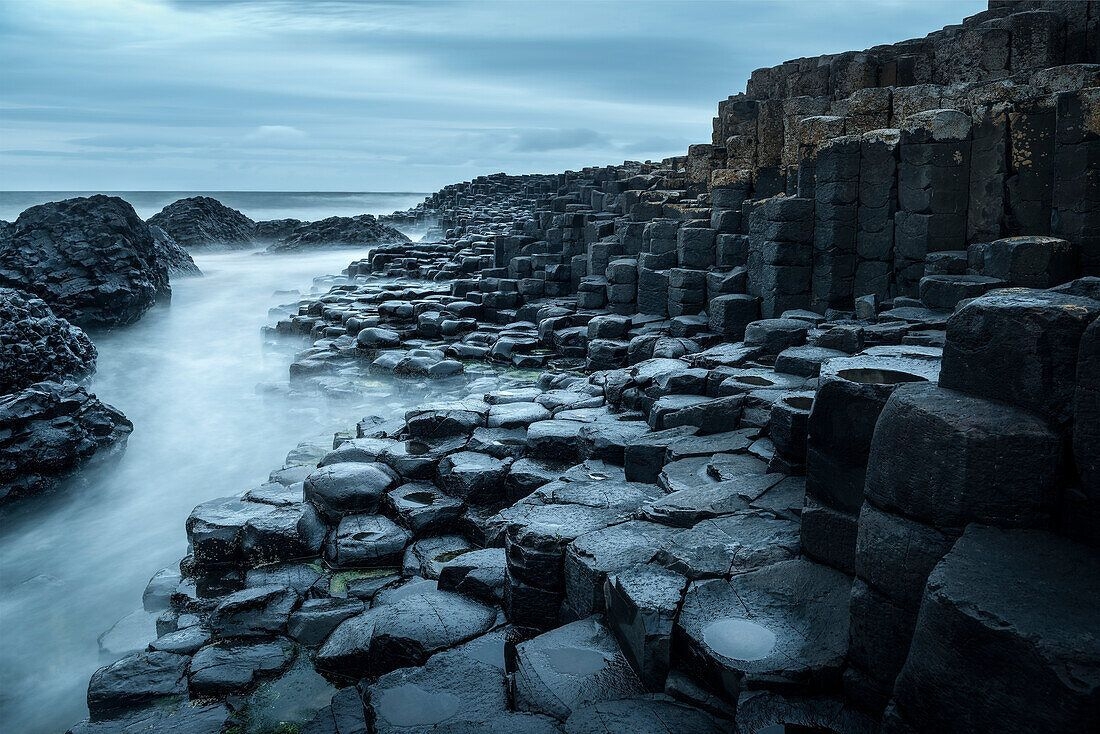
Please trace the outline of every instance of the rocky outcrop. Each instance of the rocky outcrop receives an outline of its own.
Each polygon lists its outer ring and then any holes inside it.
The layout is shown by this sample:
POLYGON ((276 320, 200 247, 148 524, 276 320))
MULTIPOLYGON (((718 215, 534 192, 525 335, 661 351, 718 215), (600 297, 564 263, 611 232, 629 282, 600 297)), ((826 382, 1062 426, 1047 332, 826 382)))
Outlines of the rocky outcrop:
POLYGON ((275 243, 288 237, 298 228, 308 223, 297 219, 287 218, 276 220, 263 220, 255 223, 254 235, 257 241, 264 243, 275 243))
POLYGON ((9 235, 0 240, 0 286, 20 289, 41 298, 61 317, 81 326, 103 327, 128 324, 136 321, 159 299, 169 298, 171 293, 166 264, 160 261, 152 232, 128 203, 116 197, 96 195, 34 206, 24 211, 14 224, 9 235))
POLYGON ((101 459, 123 446, 133 427, 121 412, 101 402, 75 383, 46 381, 37 383, 15 393, 0 397, 0 503, 45 491, 93 457, 101 459))
MULTIPOLYGON (((1091 278, 1097 171, 1086 154, 1096 144, 1092 4, 993 2, 989 11, 923 39, 856 53, 793 61, 754 74, 746 93, 722 102, 712 142, 670 159, 531 176, 492 175, 445 187, 403 217, 441 222, 441 241, 378 247, 323 294, 291 305, 270 333, 310 339, 291 369, 297 384, 339 394, 371 371, 391 372, 433 390, 423 376, 453 376, 456 393, 391 416, 371 416, 334 438, 332 452, 298 451, 259 488, 199 505, 186 523, 192 554, 151 582, 146 598, 162 597, 159 648, 191 657, 189 694, 259 698, 266 678, 290 685, 290 652, 346 687, 306 725, 306 730, 697 731, 804 727, 838 732, 1055 731, 1094 728, 1099 653, 1094 636, 1096 476, 1090 441, 1095 435, 1097 284, 1091 278), (520 369, 465 383, 463 363, 520 369)), ((135 688, 106 696, 124 704, 135 688)))
POLYGON ((153 236, 158 260, 166 267, 170 276, 186 277, 191 276, 202 276, 201 271, 195 263, 190 254, 184 249, 169 235, 162 229, 155 225, 150 225, 150 230, 153 236))
POLYGON ((314 222, 303 223, 293 229, 290 233, 268 248, 269 253, 282 253, 329 247, 358 247, 382 244, 405 243, 410 241, 408 237, 391 227, 381 223, 372 215, 366 214, 353 217, 332 217, 314 222))
POLYGON ((198 196, 179 200, 168 205, 148 220, 148 224, 158 226, 185 248, 209 248, 242 249, 255 246, 255 222, 240 212, 210 197, 198 196))
POLYGON ((0 288, 0 395, 14 392, 44 380, 80 379, 94 373, 97 354, 96 348, 82 330, 55 316, 43 300, 13 289, 0 288))

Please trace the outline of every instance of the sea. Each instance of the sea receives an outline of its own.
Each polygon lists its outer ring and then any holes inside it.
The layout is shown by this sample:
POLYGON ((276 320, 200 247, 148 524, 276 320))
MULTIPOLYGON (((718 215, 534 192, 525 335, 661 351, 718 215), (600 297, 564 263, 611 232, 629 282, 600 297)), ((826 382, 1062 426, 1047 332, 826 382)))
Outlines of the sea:
POLYGON ((132 205, 141 217, 147 219, 169 204, 182 198, 202 195, 211 197, 232 208, 237 209, 256 221, 289 218, 314 221, 333 216, 353 216, 361 214, 387 214, 408 209, 424 200, 426 193, 408 192, 284 192, 262 191, 0 191, 0 220, 13 221, 27 208, 43 203, 100 193, 121 197, 132 205))

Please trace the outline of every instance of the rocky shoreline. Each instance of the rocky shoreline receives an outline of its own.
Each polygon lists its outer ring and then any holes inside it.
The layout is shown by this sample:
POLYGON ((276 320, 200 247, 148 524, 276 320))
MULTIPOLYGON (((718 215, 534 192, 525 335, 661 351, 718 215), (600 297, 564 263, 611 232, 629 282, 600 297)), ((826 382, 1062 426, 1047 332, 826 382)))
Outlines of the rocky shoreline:
MULTIPOLYGON (((925 38, 758 70, 743 93, 719 103, 712 141, 676 158, 546 175, 491 175, 446 187, 390 222, 438 221, 438 235, 417 243, 378 241, 369 258, 352 263, 326 294, 292 303, 267 333, 309 342, 290 368, 290 379, 334 390, 365 371, 435 381, 444 397, 395 415, 372 415, 325 446, 303 444, 259 487, 199 504, 185 523, 191 553, 150 580, 143 606, 157 616, 157 640, 94 673, 87 692, 90 717, 71 732, 568 732, 1061 732, 1094 730, 1100 721, 1100 449, 1100 82, 1095 3, 991 1, 989 10, 925 38), (471 377, 474 364, 494 367, 493 377, 471 377)), ((251 242, 258 227, 202 201, 163 230, 179 241, 192 229, 251 242)), ((292 240, 300 225, 282 221, 267 228, 292 240)))

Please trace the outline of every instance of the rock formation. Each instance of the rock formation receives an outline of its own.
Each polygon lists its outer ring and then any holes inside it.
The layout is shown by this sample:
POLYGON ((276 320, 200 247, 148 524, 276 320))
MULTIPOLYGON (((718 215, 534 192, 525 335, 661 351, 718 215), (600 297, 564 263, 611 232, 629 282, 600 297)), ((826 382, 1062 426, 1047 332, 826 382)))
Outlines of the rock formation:
POLYGON ((99 327, 129 324, 139 319, 157 300, 170 297, 171 292, 166 264, 160 261, 153 234, 128 203, 116 197, 97 195, 34 206, 24 211, 0 242, 0 286, 19 289, 40 297, 60 316, 80 326, 99 327))
POLYGON ((169 276, 185 277, 190 276, 198 276, 202 274, 189 253, 185 250, 169 235, 162 229, 155 225, 150 225, 150 230, 153 236, 158 260, 167 268, 169 276))
POLYGON ((151 580, 145 599, 161 635, 149 648, 98 671, 88 691, 93 720, 145 720, 191 696, 174 721, 240 725, 243 711, 292 678, 296 658, 342 688, 302 726, 304 731, 763 731, 776 726, 831 732, 1093 731, 1100 688, 1097 431, 1100 191, 1096 3, 992 1, 987 11, 922 39, 758 69, 745 91, 720 103, 712 141, 675 158, 547 175, 481 177, 437 191, 408 216, 439 221, 440 241, 384 246, 351 266, 326 294, 293 304, 271 332, 311 339, 291 369, 292 379, 333 387, 362 370, 454 379, 456 395, 391 416, 369 416, 323 451, 296 450, 263 486, 198 505, 185 523, 192 553, 151 580), (477 361, 520 370, 467 382, 463 367, 477 361), (211 696, 230 700, 239 713, 209 706, 211 696))
POLYGON ((83 388, 72 382, 37 382, 22 390, 0 397, 0 503, 46 491, 82 464, 94 458, 101 459, 124 447, 126 439, 133 427, 121 412, 101 402, 83 388))
POLYGON ((395 229, 378 221, 373 215, 366 214, 353 217, 342 217, 336 216, 313 222, 302 223, 266 249, 271 253, 284 253, 326 247, 360 247, 379 244, 408 243, 409 238, 395 229))
POLYGON ((168 205, 148 220, 148 224, 158 226, 185 248, 210 248, 243 249, 255 246, 254 223, 250 218, 210 197, 198 196, 179 200, 168 205))
POLYGON ((97 353, 95 346, 82 330, 55 316, 46 303, 37 298, 13 289, 0 288, 0 394, 11 393, 43 380, 80 379, 94 373, 97 353))

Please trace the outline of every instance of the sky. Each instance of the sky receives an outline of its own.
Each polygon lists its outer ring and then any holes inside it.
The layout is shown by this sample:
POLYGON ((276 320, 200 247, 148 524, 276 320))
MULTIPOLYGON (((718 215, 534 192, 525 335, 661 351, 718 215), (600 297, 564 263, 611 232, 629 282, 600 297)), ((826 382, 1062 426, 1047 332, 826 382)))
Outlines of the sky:
POLYGON ((985 8, 985 0, 733 0, 517 1, 280 0, 0 0, 0 190, 202 190, 429 191, 482 174, 548 172, 683 154, 690 143, 708 142, 717 101, 743 90, 751 70, 798 57, 853 50, 925 35, 985 8))

